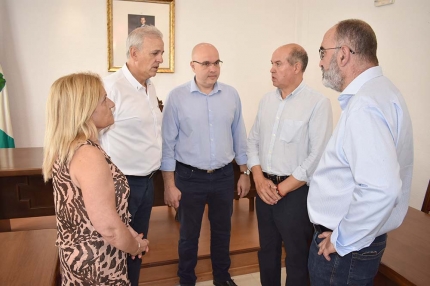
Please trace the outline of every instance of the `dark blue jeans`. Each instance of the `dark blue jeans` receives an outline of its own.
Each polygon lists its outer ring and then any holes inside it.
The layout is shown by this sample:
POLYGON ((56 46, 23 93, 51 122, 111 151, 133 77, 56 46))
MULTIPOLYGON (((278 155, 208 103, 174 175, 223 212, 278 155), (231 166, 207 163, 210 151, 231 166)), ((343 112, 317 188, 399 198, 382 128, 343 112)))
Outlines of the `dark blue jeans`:
POLYGON ((180 228, 180 236, 178 248, 179 258, 178 276, 180 276, 180 285, 194 285, 196 282, 195 267, 197 263, 198 243, 201 228, 202 218, 206 203, 208 204, 208 216, 210 223, 211 234, 210 247, 213 276, 215 280, 224 281, 231 279, 229 272, 231 262, 229 252, 231 225, 231 218, 233 205, 234 187, 234 176, 232 163, 212 173, 207 173, 200 171, 191 169, 176 163, 175 180, 176 186, 181 192, 181 198, 178 210, 179 214, 180 228))
POLYGON ((386 244, 387 235, 385 234, 379 236, 375 238, 371 245, 358 251, 352 252, 342 257, 336 253, 332 253, 330 256, 331 260, 327 261, 323 255, 318 255, 318 245, 323 239, 318 238, 318 233, 315 232, 310 249, 309 258, 308 262, 311 282, 311 286, 340 285, 373 285, 373 281, 378 271, 379 266, 386 244))
MULTIPOLYGON (((149 221, 153 203, 154 195, 154 187, 152 178, 140 176, 127 176, 126 177, 130 187, 130 195, 128 201, 128 205, 131 218, 130 226, 138 233, 143 233, 146 239, 148 236, 149 221)), ((127 260, 128 276, 132 286, 137 286, 138 284, 141 265, 142 260, 136 257, 133 261, 129 255, 127 260)))
POLYGON ((309 281, 308 268, 308 261, 309 245, 311 241, 313 232, 313 228, 308 216, 307 209, 307 204, 308 186, 305 185, 288 194, 274 205, 269 205, 265 203, 257 196, 256 201, 256 208, 258 223, 260 245, 260 249, 258 253, 260 272, 260 281, 263 286, 272 286, 281 284, 281 265, 282 243, 283 241, 286 254, 285 262, 287 274, 286 285, 298 286, 303 285, 308 285, 309 281))

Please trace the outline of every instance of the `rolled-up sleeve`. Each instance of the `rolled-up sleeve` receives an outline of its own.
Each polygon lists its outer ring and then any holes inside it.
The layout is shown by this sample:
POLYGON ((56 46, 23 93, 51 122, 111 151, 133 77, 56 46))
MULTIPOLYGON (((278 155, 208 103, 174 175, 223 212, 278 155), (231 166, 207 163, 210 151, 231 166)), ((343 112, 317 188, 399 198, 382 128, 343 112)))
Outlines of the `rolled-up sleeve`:
POLYGON ((232 125, 233 147, 235 154, 235 160, 238 165, 243 165, 247 163, 247 157, 246 150, 247 148, 246 129, 243 119, 241 102, 238 94, 236 92, 237 100, 236 102, 237 106, 234 118, 232 125))
POLYGON ((162 158, 160 170, 165 171, 175 171, 176 164, 175 155, 175 147, 177 142, 179 130, 179 125, 177 109, 175 103, 175 94, 170 93, 166 102, 166 104, 163 110, 162 133, 162 158))
POLYGON ((247 153, 248 161, 247 163, 248 169, 251 169, 253 166, 260 165, 259 151, 260 129, 260 124, 261 108, 262 102, 260 102, 258 111, 255 120, 248 137, 247 144, 247 153))
POLYGON ((315 106, 311 117, 309 121, 309 147, 310 151, 308 157, 293 171, 292 175, 298 180, 305 181, 309 184, 311 178, 317 166, 328 141, 332 133, 333 124, 331 104, 328 98, 322 98, 315 106))

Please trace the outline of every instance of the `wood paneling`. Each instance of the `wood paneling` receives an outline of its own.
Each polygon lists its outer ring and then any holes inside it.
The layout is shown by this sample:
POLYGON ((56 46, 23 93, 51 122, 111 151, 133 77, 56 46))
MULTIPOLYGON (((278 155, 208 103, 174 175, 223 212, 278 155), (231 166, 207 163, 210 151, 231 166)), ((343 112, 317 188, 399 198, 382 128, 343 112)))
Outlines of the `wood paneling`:
MULTIPOLYGON (((12 218, 19 218, 55 215, 52 184, 51 181, 45 184, 43 181, 41 168, 43 159, 43 148, 10 148, 8 149, 0 149, 0 231, 10 231, 9 222, 8 220, 12 218)), ((154 206, 164 206, 164 186, 161 171, 157 171, 154 177, 154 206)), ((251 189, 249 193, 246 197, 249 198, 249 209, 254 211, 254 200, 256 192, 254 183, 251 176, 251 189)), ((234 162, 235 177, 236 183, 239 178, 240 174, 239 166, 234 162)), ((239 199, 236 190, 235 192, 235 199, 239 199)))
MULTIPOLYGON (((430 279, 430 216, 413 208, 409 207, 408 212, 402 224, 399 228, 388 233, 387 246, 383 256, 379 271, 384 277, 398 285, 429 285, 430 279)), ((376 285, 392 285, 385 282, 376 285)))
POLYGON ((1 255, 0 270, 0 285, 21 285, 44 286, 55 285, 59 274, 58 250, 55 245, 56 233, 56 229, 47 229, 43 230, 38 230, 11 232, 0 233, 0 251, 1 255))
MULTIPOLYGON (((140 281, 140 285, 175 285, 179 283, 179 278, 177 277, 178 257, 179 223, 174 220, 175 209, 164 206, 153 209, 151 217, 149 233, 150 248, 150 252, 144 256, 141 270, 140 281)), ((255 212, 249 211, 249 204, 247 199, 241 199, 234 202, 230 248, 231 262, 230 275, 240 275, 259 271, 257 252, 259 248, 257 221, 255 212)), ((212 272, 210 256, 210 228, 206 208, 203 218, 199 241, 198 262, 196 268, 196 274, 199 281, 212 280, 212 272)))

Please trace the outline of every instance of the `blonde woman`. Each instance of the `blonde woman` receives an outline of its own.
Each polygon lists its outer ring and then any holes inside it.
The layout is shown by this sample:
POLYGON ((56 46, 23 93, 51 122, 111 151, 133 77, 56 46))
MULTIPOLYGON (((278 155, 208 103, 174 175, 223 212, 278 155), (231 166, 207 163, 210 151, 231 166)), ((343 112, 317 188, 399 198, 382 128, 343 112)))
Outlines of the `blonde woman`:
POLYGON ((56 244, 59 248, 60 261, 63 285, 130 285, 127 275, 127 255, 142 257, 141 253, 148 250, 148 241, 138 234, 128 225, 129 221, 128 203, 129 187, 125 177, 101 148, 98 143, 98 132, 114 123, 112 112, 114 104, 106 95, 101 79, 98 75, 89 73, 79 73, 62 77, 53 83, 47 103, 47 119, 44 152, 43 173, 45 181, 52 178, 57 222, 57 237, 56 244))

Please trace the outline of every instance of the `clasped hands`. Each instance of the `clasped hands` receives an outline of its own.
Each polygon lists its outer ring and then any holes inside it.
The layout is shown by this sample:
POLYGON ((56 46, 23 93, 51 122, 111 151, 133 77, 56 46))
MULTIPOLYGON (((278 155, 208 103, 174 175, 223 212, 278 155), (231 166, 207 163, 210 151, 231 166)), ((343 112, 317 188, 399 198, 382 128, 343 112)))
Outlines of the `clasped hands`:
POLYGON ((135 255, 130 254, 132 259, 135 259, 136 256, 140 259, 141 258, 142 258, 143 253, 149 252, 149 242, 148 240, 143 238, 143 233, 138 234, 131 226, 129 226, 127 227, 133 237, 134 237, 138 244, 138 250, 137 250, 135 255))
POLYGON ((274 184, 271 180, 264 177, 262 177, 255 180, 255 183, 257 191, 257 192, 259 196, 266 204, 273 205, 277 203, 283 196, 280 192, 279 187, 279 185, 274 184))
POLYGON ((138 243, 139 249, 138 247, 137 253, 139 254, 135 255, 131 255, 131 259, 135 259, 136 255, 140 260, 142 257, 143 253, 149 252, 149 240, 143 238, 143 233, 141 233, 136 236, 135 237, 135 238, 138 243))

